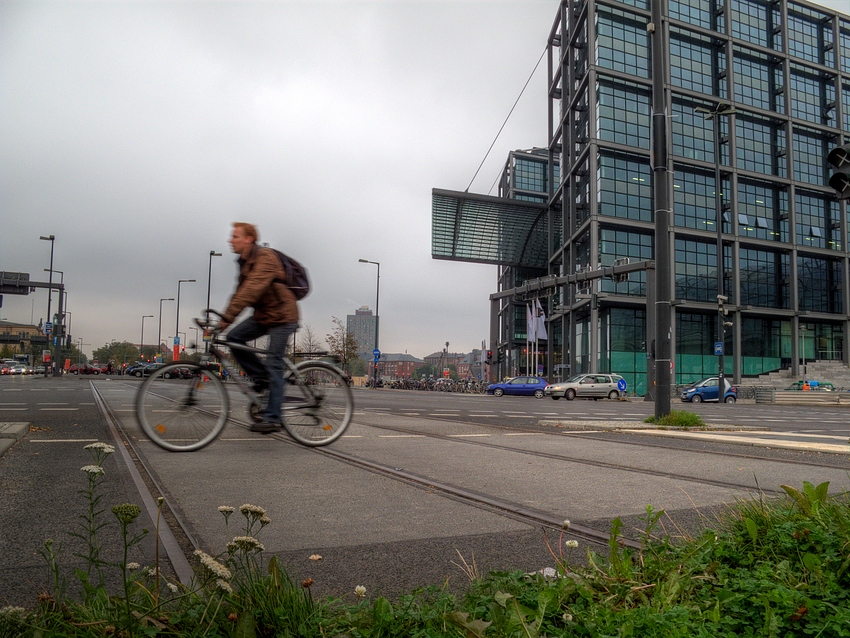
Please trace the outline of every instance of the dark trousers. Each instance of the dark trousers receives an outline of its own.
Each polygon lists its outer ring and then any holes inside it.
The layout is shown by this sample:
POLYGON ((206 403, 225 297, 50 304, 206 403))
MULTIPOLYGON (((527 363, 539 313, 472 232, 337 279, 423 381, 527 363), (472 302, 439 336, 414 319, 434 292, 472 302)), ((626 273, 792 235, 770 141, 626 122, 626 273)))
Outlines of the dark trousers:
POLYGON ((296 332, 298 324, 294 323, 271 326, 264 326, 250 317, 228 331, 226 339, 228 343, 244 345, 248 342, 268 334, 270 339, 265 365, 255 353, 235 348, 231 350, 240 367, 257 383, 268 383, 269 393, 268 402, 263 412, 264 421, 281 423, 281 409, 284 395, 283 372, 283 359, 289 339, 296 332))

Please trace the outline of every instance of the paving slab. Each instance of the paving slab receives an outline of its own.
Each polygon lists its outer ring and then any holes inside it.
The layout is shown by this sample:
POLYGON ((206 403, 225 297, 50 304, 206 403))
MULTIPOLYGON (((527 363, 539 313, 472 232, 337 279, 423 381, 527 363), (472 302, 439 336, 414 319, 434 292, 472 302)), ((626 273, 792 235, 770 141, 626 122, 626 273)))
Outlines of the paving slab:
POLYGON ((21 439, 29 430, 29 422, 0 422, 0 439, 13 439, 16 441, 21 439))

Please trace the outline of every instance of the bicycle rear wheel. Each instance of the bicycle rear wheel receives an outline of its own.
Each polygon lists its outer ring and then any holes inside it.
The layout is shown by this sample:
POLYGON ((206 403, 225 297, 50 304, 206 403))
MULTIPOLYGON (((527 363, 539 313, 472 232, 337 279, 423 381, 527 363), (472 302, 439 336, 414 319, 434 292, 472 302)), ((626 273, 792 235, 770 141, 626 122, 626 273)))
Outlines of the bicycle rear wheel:
POLYGON ((143 432, 158 446, 169 451, 178 452, 198 450, 215 440, 225 427, 229 411, 229 401, 226 389, 217 376, 199 364, 188 362, 177 362, 162 367, 146 379, 139 390, 136 399, 136 415, 143 432))
POLYGON ((353 415, 354 404, 352 394, 346 379, 339 369, 325 362, 307 361, 296 366, 298 374, 288 376, 285 388, 285 400, 282 412, 284 428, 295 440, 304 445, 313 447, 330 444, 341 436, 348 426, 353 415))

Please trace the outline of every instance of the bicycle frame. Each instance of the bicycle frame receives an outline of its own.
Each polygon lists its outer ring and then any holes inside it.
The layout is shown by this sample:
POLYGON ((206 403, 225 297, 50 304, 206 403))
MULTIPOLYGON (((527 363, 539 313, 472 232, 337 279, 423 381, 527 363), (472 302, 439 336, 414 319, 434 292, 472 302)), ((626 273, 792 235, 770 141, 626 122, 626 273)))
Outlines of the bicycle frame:
MULTIPOLYGON (((261 406, 261 396, 254 391, 251 383, 248 378, 241 375, 239 367, 231 364, 224 350, 216 346, 224 346, 230 349, 239 349, 261 355, 270 355, 270 351, 240 344, 230 343, 223 339, 214 337, 210 344, 210 353, 228 373, 229 378, 233 379, 242 393, 246 395, 253 404, 259 407, 261 406)), ((297 366, 285 355, 281 358, 284 365, 284 379, 293 375, 298 376, 297 366)), ((303 404, 290 406, 285 404, 281 406, 281 411, 289 411, 301 409, 308 407, 303 404)), ((311 404, 315 403, 315 396, 309 386, 305 385, 306 390, 312 400, 311 404)))

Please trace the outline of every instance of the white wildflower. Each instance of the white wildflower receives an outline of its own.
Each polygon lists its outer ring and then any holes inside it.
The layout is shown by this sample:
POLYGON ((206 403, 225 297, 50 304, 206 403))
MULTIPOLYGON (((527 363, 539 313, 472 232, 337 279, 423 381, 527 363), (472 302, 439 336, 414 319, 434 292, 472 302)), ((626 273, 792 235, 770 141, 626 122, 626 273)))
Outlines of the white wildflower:
POLYGON ((569 520, 567 519, 568 520, 564 520, 562 524, 562 529, 566 530, 567 528, 568 530, 571 524, 569 520))
POLYGON ((572 549, 577 548, 579 544, 578 541, 574 540, 568 540, 564 543, 566 547, 572 549))
POLYGON ((255 551, 264 551, 265 548, 261 542, 252 536, 240 536, 232 538, 232 541, 227 544, 227 549, 230 554, 234 554, 238 549, 246 552, 255 551))
POLYGON ((82 471, 94 476, 97 475, 101 475, 105 474, 104 469, 98 465, 86 465, 81 468, 81 472, 82 471))
POLYGON ((176 584, 172 583, 167 583, 167 586, 170 591, 175 594, 179 592, 179 588, 176 584))
POLYGON ((197 550, 193 553, 199 560, 200 563, 210 572, 219 579, 230 580, 232 575, 229 569, 201 550, 197 550))
POLYGON ((265 516, 260 517, 259 521, 261 525, 261 528, 271 523, 271 519, 267 516, 263 515, 265 516))
POLYGON ((131 562, 126 564, 126 569, 132 571, 137 570, 140 568, 140 564, 135 562, 131 562))
POLYGON ((259 519, 266 515, 265 509, 259 506, 248 504, 244 504, 239 508, 241 513, 247 517, 250 517, 254 519, 259 519))
POLYGON ((361 585, 359 585, 355 587, 354 592, 357 597, 357 598, 361 599, 365 598, 366 594, 366 590, 365 586, 361 585))
POLYGON ((216 580, 216 586, 221 590, 227 593, 233 593, 233 590, 230 584, 225 580, 220 578, 216 580))
POLYGON ((562 617, 565 623, 567 623, 572 622, 573 619, 572 615, 568 613, 564 613, 562 617))
POLYGON ((100 442, 96 442, 85 446, 84 449, 88 450, 92 450, 106 454, 110 454, 114 453, 115 449, 112 445, 100 442))
POLYGON ((155 567, 151 567, 153 568, 149 568, 147 572, 148 576, 153 577, 153 578, 157 577, 158 571, 159 570, 155 567))

